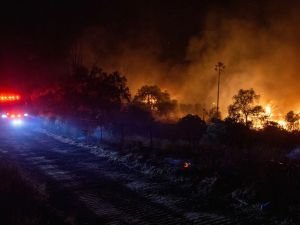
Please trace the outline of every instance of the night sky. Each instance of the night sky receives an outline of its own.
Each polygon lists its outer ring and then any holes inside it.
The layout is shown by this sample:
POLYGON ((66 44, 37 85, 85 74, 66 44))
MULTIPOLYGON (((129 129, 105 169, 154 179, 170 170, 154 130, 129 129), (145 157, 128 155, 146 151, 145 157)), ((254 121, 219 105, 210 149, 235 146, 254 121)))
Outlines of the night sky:
POLYGON ((150 30, 155 31, 163 47, 161 54, 162 58, 174 60, 182 60, 187 43, 191 36, 201 33, 201 27, 209 9, 216 9, 229 14, 234 13, 235 16, 249 16, 246 11, 255 12, 257 19, 263 16, 262 1, 254 1, 239 3, 233 0, 229 1, 205 0, 182 1, 178 0, 172 1, 130 1, 100 0, 98 1, 73 1, 69 3, 65 2, 56 3, 56 1, 38 1, 34 2, 26 1, 18 3, 1 6, 1 25, 2 29, 1 38, 1 61, 13 57, 19 59, 32 61, 39 60, 57 60, 61 57, 65 57, 74 39, 79 36, 86 27, 98 26, 108 30, 114 34, 119 36, 119 39, 128 38, 129 35, 136 34, 150 30))
POLYGON ((147 30, 155 30, 165 47, 163 54, 164 57, 179 57, 180 51, 183 51, 186 44, 190 36, 195 34, 199 31, 205 10, 212 5, 207 3, 213 1, 165 1, 161 3, 153 1, 146 3, 142 1, 115 1, 102 0, 98 1, 74 1, 71 3, 60 3, 40 1, 41 2, 25 2, 7 6, 1 8, 1 25, 2 29, 1 40, 1 46, 2 52, 6 51, 2 57, 6 58, 8 54, 19 58, 24 56, 29 59, 34 57, 41 58, 48 60, 55 59, 65 55, 73 40, 80 35, 85 28, 93 26, 98 26, 108 30, 116 35, 119 35, 119 39, 128 38, 129 34, 144 32, 147 30))
MULTIPOLYGON (((84 64, 88 66, 95 64, 107 70, 119 70, 128 77, 130 86, 134 92, 143 83, 157 84, 169 90, 176 98, 181 99, 185 98, 192 102, 197 98, 205 96, 207 102, 207 90, 215 88, 215 80, 206 78, 212 76, 214 63, 220 60, 224 61, 232 77, 225 78, 225 83, 242 76, 238 74, 248 61, 249 69, 242 72, 248 76, 258 70, 260 74, 269 72, 266 65, 262 70, 261 61, 277 63, 274 55, 283 54, 289 57, 298 57, 298 40, 299 35, 298 26, 299 3, 292 1, 269 0, 265 1, 212 0, 134 1, 99 0, 95 1, 25 1, 21 3, 11 3, 1 5, 0 21, 1 25, 0 46, 0 77, 4 83, 32 86, 45 81, 58 79, 68 73, 70 50, 75 43, 80 43, 84 64), (206 89, 201 87, 201 82, 205 82, 206 89), (191 84, 199 86, 191 89, 191 84)), ((252 85, 257 85, 260 90, 274 88, 273 84, 257 79, 252 85)), ((289 71, 292 77, 299 71, 289 71)), ((228 96, 237 91, 229 89, 228 96)), ((242 88, 245 83, 239 81, 238 85, 242 88)), ((294 64, 280 66, 296 67, 296 63, 294 64)), ((275 76, 270 72, 269 76, 275 76)), ((272 93, 269 99, 273 99, 272 93)))

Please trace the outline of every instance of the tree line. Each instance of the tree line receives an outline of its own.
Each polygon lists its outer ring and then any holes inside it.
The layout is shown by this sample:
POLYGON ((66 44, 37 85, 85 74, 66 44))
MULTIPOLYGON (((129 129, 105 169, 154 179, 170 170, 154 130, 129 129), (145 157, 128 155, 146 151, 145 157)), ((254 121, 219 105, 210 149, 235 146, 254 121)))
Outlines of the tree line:
MULTIPOLYGON (((94 66, 90 69, 83 66, 77 66, 71 75, 49 86, 41 87, 33 91, 31 98, 35 110, 40 113, 54 113, 65 116, 93 119, 107 123, 120 120, 137 121, 144 123, 148 121, 169 121, 175 118, 179 122, 187 121, 186 124, 204 124, 216 121, 221 119, 220 112, 214 107, 210 109, 206 109, 199 104, 180 104, 166 91, 161 90, 157 85, 143 85, 133 97, 127 83, 127 78, 118 72, 108 73, 98 67, 94 66), (187 114, 180 119, 176 118, 179 110, 187 114)), ((233 103, 228 106, 228 116, 225 120, 237 123, 244 124, 245 126, 254 128, 268 126, 274 126, 281 127, 276 122, 270 121, 267 114, 262 106, 258 104, 260 96, 252 89, 245 90, 241 88, 237 94, 233 96, 233 103)), ((285 118, 288 130, 294 130, 299 128, 299 115, 291 111, 286 114, 285 118)))

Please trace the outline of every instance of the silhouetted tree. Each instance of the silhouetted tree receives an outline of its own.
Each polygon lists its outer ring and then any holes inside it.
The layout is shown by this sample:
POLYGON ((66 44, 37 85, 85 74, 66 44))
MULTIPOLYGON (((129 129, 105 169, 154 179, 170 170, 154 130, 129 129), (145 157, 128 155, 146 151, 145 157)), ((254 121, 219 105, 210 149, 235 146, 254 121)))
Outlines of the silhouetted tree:
POLYGON ((133 100, 133 103, 140 107, 141 107, 151 112, 160 116, 166 116, 176 108, 177 103, 176 101, 171 99, 169 93, 165 91, 161 91, 161 89, 157 86, 156 85, 152 86, 145 85, 140 88, 135 96, 133 100))
POLYGON ((206 127, 206 123, 197 115, 195 115, 189 114, 185 116, 178 121, 177 125, 179 129, 180 136, 189 141, 189 143, 192 143, 192 141, 200 140, 201 137, 205 131, 206 127))
POLYGON ((208 117, 208 121, 210 122, 214 122, 220 120, 221 116, 220 110, 219 112, 217 109, 217 107, 212 107, 207 113, 208 117))
POLYGON ((146 129, 153 120, 153 118, 150 112, 137 106, 133 104, 129 104, 129 105, 126 112, 126 120, 128 124, 133 133, 140 133, 147 132, 147 129, 146 129))
POLYGON ((258 105, 255 104, 257 100, 258 100, 260 96, 256 94, 254 90, 253 89, 243 90, 245 89, 240 89, 237 95, 234 95, 233 98, 234 101, 233 104, 229 105, 228 110, 229 117, 237 122, 241 122, 247 125, 249 125, 249 119, 250 117, 254 118, 259 116, 260 114, 264 112, 262 106, 258 105))
POLYGON ((52 108, 53 112, 59 105, 66 109, 65 113, 78 114, 88 117, 97 118, 103 122, 103 118, 112 117, 113 112, 117 112, 121 110, 123 106, 127 104, 130 100, 130 94, 126 77, 117 72, 109 73, 104 72, 102 69, 95 66, 90 70, 83 66, 78 66, 73 72, 72 76, 69 77, 61 82, 60 84, 53 87, 46 88, 43 92, 39 94, 39 100, 49 105, 51 104, 56 106, 52 108))
POLYGON ((274 129, 272 128, 276 129, 280 129, 280 126, 277 122, 273 121, 266 121, 264 124, 264 129, 274 129))
POLYGON ((295 113, 293 112, 295 111, 290 111, 286 114, 285 119, 288 125, 288 129, 291 130, 297 129, 296 128, 296 124, 299 120, 299 115, 295 113))

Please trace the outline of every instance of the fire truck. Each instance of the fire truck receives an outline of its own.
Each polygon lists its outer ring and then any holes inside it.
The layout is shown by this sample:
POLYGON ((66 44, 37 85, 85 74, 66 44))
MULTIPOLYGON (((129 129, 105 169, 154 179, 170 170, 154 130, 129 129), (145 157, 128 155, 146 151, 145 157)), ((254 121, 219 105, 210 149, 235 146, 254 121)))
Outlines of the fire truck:
POLYGON ((26 122, 27 118, 29 115, 26 109, 26 103, 25 99, 23 99, 21 95, 12 93, 0 93, 0 107, 1 123, 4 124, 10 124, 14 126, 22 126, 26 122))

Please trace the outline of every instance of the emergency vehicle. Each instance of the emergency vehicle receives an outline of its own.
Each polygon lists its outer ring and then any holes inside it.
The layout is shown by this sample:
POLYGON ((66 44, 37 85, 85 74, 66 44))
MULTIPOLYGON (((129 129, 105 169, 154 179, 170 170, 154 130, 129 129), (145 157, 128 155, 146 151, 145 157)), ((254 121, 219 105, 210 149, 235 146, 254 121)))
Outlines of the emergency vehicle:
POLYGON ((8 123, 14 126, 22 126, 27 119, 28 115, 29 116, 27 111, 26 108, 25 100, 24 99, 23 100, 21 95, 17 94, 0 93, 0 112, 2 123, 6 124, 8 123))

